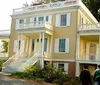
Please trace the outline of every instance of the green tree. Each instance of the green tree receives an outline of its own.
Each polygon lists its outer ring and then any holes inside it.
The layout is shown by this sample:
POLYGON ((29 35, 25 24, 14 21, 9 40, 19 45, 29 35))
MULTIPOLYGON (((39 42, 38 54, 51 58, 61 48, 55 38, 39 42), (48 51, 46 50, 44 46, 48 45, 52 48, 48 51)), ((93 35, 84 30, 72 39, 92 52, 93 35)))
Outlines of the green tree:
POLYGON ((2 45, 4 50, 3 52, 8 52, 8 42, 4 40, 0 41, 4 44, 2 45))
POLYGON ((83 2, 91 12, 100 23, 100 13, 98 11, 100 8, 100 0, 82 0, 83 2))

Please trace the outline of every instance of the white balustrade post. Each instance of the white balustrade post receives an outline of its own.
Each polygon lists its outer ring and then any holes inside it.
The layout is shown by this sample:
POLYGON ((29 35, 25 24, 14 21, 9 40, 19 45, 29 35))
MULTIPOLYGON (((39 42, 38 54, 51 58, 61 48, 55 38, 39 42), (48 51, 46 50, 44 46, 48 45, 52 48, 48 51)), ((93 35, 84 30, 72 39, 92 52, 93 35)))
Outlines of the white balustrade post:
POLYGON ((42 68, 44 68, 44 45, 45 33, 43 31, 42 36, 42 68))
POLYGON ((98 61, 100 61, 100 34, 99 37, 99 50, 98 61))

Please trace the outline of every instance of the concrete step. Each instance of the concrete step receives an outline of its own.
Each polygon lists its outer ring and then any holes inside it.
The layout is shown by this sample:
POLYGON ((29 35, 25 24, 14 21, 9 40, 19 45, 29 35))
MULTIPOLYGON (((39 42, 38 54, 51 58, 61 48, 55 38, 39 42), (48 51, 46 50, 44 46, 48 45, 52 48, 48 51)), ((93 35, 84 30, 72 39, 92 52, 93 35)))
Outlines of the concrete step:
POLYGON ((31 58, 29 57, 24 57, 20 58, 16 61, 11 64, 2 70, 4 71, 3 72, 13 73, 12 72, 22 71, 22 68, 25 62, 29 59, 31 58))

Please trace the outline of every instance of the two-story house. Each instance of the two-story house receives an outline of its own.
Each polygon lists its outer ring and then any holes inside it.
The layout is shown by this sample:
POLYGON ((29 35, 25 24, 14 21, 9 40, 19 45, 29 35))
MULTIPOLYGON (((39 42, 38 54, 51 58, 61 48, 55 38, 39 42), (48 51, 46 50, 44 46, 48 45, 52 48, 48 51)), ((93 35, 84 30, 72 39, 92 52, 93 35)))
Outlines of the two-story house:
POLYGON ((74 75, 78 76, 84 65, 87 65, 92 74, 96 67, 96 64, 99 63, 100 57, 100 31, 100 24, 97 24, 98 22, 87 8, 82 2, 81 0, 66 0, 62 1, 58 0, 54 0, 48 3, 44 1, 40 2, 42 3, 37 3, 20 8, 16 9, 13 9, 13 12, 11 16, 12 20, 11 27, 11 32, 9 48, 9 55, 11 58, 3 64, 3 71, 9 72, 20 71, 21 71, 23 67, 30 64, 34 64, 40 60, 40 66, 43 68, 45 64, 50 63, 52 63, 52 66, 58 68, 62 68, 64 72, 70 75, 74 75))

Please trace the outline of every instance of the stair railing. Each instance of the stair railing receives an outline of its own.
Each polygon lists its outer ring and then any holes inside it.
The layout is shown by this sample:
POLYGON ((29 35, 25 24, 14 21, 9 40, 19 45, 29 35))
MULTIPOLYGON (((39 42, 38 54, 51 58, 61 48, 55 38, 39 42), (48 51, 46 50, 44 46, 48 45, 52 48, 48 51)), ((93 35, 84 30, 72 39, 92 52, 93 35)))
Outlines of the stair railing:
POLYGON ((37 56, 39 56, 37 52, 36 54, 26 61, 23 66, 23 71, 25 68, 26 67, 30 65, 34 65, 39 59, 39 57, 37 56))
POLYGON ((19 56, 19 52, 17 53, 10 58, 5 62, 3 63, 2 68, 2 69, 6 67, 7 66, 8 66, 15 61, 18 60, 19 56))

